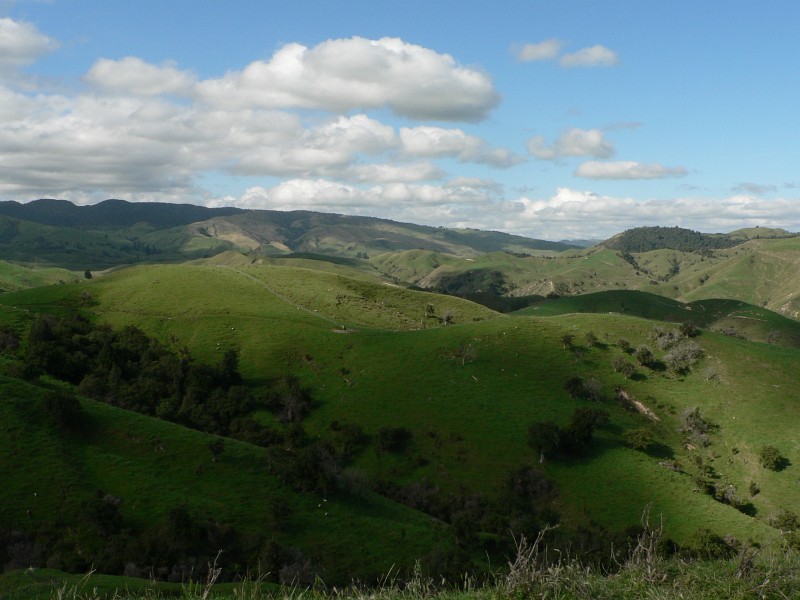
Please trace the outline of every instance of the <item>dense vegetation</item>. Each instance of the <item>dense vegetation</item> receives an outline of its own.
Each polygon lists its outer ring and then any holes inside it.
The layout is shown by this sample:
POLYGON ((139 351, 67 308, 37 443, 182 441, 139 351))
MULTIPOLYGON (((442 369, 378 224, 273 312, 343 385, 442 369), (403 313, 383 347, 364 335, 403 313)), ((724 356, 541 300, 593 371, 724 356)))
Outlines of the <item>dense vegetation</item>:
MULTIPOLYGON (((687 252, 700 252, 733 247, 743 242, 743 236, 736 234, 706 234, 679 227, 657 227, 642 227, 630 229, 616 235, 602 244, 606 247, 628 253, 642 253, 656 250, 669 249, 687 252)), ((776 237, 770 230, 765 230, 765 237, 776 237)), ((752 237, 760 237, 756 231, 752 237)), ((792 235, 787 233, 786 237, 792 235)))

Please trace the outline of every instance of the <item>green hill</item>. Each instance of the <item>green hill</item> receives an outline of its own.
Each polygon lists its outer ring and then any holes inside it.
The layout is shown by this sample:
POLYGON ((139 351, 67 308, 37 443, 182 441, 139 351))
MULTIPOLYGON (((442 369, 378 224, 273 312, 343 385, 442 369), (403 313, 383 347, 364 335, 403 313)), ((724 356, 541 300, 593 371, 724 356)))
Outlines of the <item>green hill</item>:
POLYGON ((29 268, 2 261, 0 261, 0 293, 15 291, 59 283, 74 283, 80 280, 78 274, 64 269, 54 268, 29 268))
POLYGON ((417 248, 466 256, 501 250, 526 253, 559 252, 572 247, 566 244, 531 239, 499 232, 437 228, 368 217, 359 217, 303 211, 267 211, 220 208, 213 209, 185 204, 149 203, 131 203, 120 200, 107 200, 96 205, 80 206, 62 200, 39 200, 28 203, 0 202, 0 258, 29 263, 38 263, 69 268, 101 269, 124 264, 179 261, 210 256, 233 249, 264 256, 297 252, 356 258, 417 248))
POLYGON ((515 315, 552 316, 573 313, 612 313, 680 324, 691 323, 699 327, 755 341, 772 343, 796 348, 800 346, 800 323, 769 310, 735 300, 718 299, 702 300, 686 303, 645 292, 630 290, 618 290, 563 297, 543 301, 534 306, 517 311, 515 315))
MULTIPOLYGON (((298 490, 268 472, 277 447, 230 441, 218 460, 209 449, 208 434, 89 400, 80 401, 90 427, 87 434, 69 434, 48 423, 46 388, 61 387, 46 377, 26 383, 14 378, 14 354, 6 352, 2 408, 4 413, 3 472, 13 473, 0 514, 3 526, 30 532, 65 521, 82 524, 97 490, 122 500, 118 508, 127 527, 166 534, 184 512, 209 535, 228 525, 253 552, 274 537, 283 548, 298 548, 329 581, 376 575, 392 563, 409 566, 415 555, 428 554, 432 568, 458 570, 488 554, 495 561, 510 549, 509 531, 534 533, 547 522, 564 522, 554 541, 599 561, 608 557, 608 542, 624 545, 646 506, 664 518, 667 537, 690 546, 702 528, 764 543, 777 535, 769 520, 784 509, 797 513, 797 380, 798 350, 754 342, 707 330, 687 340, 663 323, 670 314, 704 314, 702 326, 716 327, 736 309, 745 317, 768 318, 754 307, 718 303, 681 304, 643 294, 601 295, 581 299, 594 314, 580 314, 562 298, 550 315, 505 317, 467 301, 390 286, 349 265, 325 262, 325 272, 307 268, 318 261, 301 258, 303 267, 282 265, 279 259, 241 265, 233 253, 223 265, 161 265, 120 270, 89 282, 30 290, 0 297, 0 322, 20 332, 37 312, 89 310, 96 322, 118 327, 136 325, 172 347, 186 346, 198 364, 217 364, 229 348, 236 348, 245 385, 256 392, 274 390, 279 378, 291 375, 311 393, 310 413, 297 423, 284 423, 278 414, 259 407, 252 416, 287 442, 297 436, 298 451, 323 443, 340 449, 347 439, 346 487, 331 486, 326 497, 298 490), (609 420, 592 428, 584 450, 563 448, 544 457, 528 444, 531 424, 551 421, 563 432, 574 431, 576 414, 587 408, 605 410, 609 420), (765 445, 775 446, 787 460, 781 471, 760 467, 759 454, 765 445), (270 522, 268 508, 277 496, 293 508, 282 527, 270 522), (632 348, 650 345, 656 356, 644 366, 620 343, 623 337, 632 348), (633 449, 629 436, 640 429, 650 433, 644 451, 633 449), (673 365, 677 350, 691 351, 693 363, 673 365), (319 516, 325 497, 337 517, 336 522, 319 516), (621 361, 635 365, 628 377, 618 367, 621 361)), ((61 556, 77 545, 103 550, 86 525, 65 531, 61 556)), ((285 555, 281 567, 295 564, 285 555)))

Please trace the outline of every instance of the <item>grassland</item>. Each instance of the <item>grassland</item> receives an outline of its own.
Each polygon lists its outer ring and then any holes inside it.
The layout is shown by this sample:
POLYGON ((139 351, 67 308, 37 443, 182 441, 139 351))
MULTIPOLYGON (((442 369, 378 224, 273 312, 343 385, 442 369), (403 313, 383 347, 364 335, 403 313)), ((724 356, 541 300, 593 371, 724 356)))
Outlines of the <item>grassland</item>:
POLYGON ((81 276, 74 272, 58 268, 28 268, 0 260, 0 294, 32 288, 61 283, 76 283, 81 276))
POLYGON ((646 292, 630 290, 615 290, 544 300, 536 305, 517 311, 515 315, 542 316, 553 316, 574 313, 599 313, 627 315, 641 318, 674 323, 692 323, 698 327, 721 332, 759 342, 766 342, 789 347, 800 347, 800 323, 767 309, 736 300, 722 299, 699 300, 687 303, 646 292))
MULTIPOLYGON (((698 314, 699 308, 645 295, 608 295, 583 300, 593 311, 576 310, 572 299, 541 306, 542 316, 505 316, 457 298, 412 291, 379 281, 372 273, 345 263, 311 270, 316 260, 283 264, 280 259, 253 264, 231 255, 212 264, 144 266, 121 270, 79 285, 54 286, 0 297, 0 319, 19 328, 35 311, 66 310, 83 298, 96 319, 116 326, 134 324, 170 343, 187 344, 197 360, 214 361, 228 348, 238 347, 245 383, 258 388, 289 372, 311 389, 316 407, 302 425, 310 437, 329 437, 333 421, 355 423, 374 439, 382 426, 402 427, 411 432, 411 442, 403 453, 378 452, 372 445, 357 455, 352 464, 372 482, 389 481, 401 486, 428 481, 446 495, 477 493, 494 499, 504 490, 510 473, 528 464, 541 469, 558 484, 557 509, 565 523, 600 536, 636 525, 645 506, 664 517, 665 535, 682 544, 691 544, 702 527, 765 544, 778 535, 767 520, 782 508, 800 512, 795 488, 800 454, 797 384, 799 350, 745 340, 706 330, 697 339, 706 357, 686 374, 639 366, 631 380, 614 371, 614 361, 625 355, 618 342, 623 337, 633 346, 653 345, 653 326, 668 327, 669 315, 698 314), (567 397, 563 383, 575 375, 601 384, 600 405, 611 415, 584 456, 538 461, 538 454, 526 445, 528 425, 550 419, 561 425, 589 401, 567 397), (710 466, 719 485, 732 485, 753 507, 748 515, 697 490, 697 462, 710 466), (682 414, 696 406, 712 424, 709 447, 689 446, 680 430, 682 414), (759 466, 758 451, 766 444, 777 446, 789 461, 783 471, 770 471, 759 466), (657 442, 645 453, 625 444, 626 430, 649 427, 657 442), (620 386, 654 411, 658 422, 624 408, 614 396, 620 386), (573 335, 574 349, 564 349, 564 335, 573 335), (754 481, 761 491, 752 498, 747 490, 754 481), (682 465, 678 471, 663 466, 668 461, 682 465), (604 310, 625 303, 625 310, 604 310), (589 345, 589 331, 599 340, 589 345)), ((295 509, 283 540, 316 556, 338 576, 377 575, 394 563, 409 565, 439 540, 452 544, 449 526, 372 493, 362 497, 329 495, 330 518, 320 517, 321 498, 285 489, 266 473, 264 450, 230 441, 221 461, 211 461, 207 435, 88 401, 82 404, 96 426, 86 439, 66 439, 42 425, 34 408, 41 388, 6 377, 1 379, 5 429, 3 471, 10 474, 0 515, 5 522, 24 527, 28 513, 49 523, 68 515, 97 488, 125 499, 121 507, 133 522, 159 520, 171 504, 186 502, 197 513, 214 516, 252 533, 264 528, 263 506, 274 496, 285 496, 295 509)), ((729 308, 706 304, 705 315, 728 314, 729 308)))

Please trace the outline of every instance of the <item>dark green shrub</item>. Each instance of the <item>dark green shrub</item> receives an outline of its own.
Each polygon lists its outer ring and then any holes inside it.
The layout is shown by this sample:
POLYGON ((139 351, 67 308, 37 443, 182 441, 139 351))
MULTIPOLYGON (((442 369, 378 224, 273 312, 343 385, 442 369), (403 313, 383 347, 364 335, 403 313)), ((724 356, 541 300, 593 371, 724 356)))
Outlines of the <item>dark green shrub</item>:
POLYGON ((761 448, 758 456, 760 465, 764 468, 776 471, 781 470, 785 465, 786 459, 776 447, 768 445, 761 448))
POLYGON ((412 432, 406 428, 398 427, 383 427, 378 430, 377 435, 376 446, 378 450, 383 452, 400 453, 406 449, 412 438, 412 432))

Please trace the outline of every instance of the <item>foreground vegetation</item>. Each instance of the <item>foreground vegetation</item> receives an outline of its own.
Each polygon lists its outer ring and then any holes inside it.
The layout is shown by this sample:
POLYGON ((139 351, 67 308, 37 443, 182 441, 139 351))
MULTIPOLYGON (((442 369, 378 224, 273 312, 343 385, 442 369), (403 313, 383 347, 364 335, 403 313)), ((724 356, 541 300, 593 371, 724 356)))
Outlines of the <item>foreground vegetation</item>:
POLYGON ((771 598, 796 598, 800 592, 800 556, 789 553, 759 553, 745 547, 737 556, 728 558, 663 558, 656 550, 658 539, 652 530, 640 537, 629 558, 616 565, 612 572, 602 571, 567 557, 547 560, 547 549, 543 547, 541 537, 532 543, 522 539, 517 554, 504 570, 481 582, 468 575, 448 583, 426 577, 419 566, 404 579, 390 570, 377 586, 365 586, 356 582, 344 587, 330 587, 320 580, 308 587, 299 585, 273 586, 256 575, 232 584, 219 584, 215 581, 219 571, 211 569, 206 579, 179 585, 95 575, 69 575, 55 571, 26 570, 0 575, 0 593, 9 600, 97 600, 104 598, 119 600, 158 600, 162 598, 178 597, 188 600, 266 599, 349 600, 495 600, 534 598, 569 600, 655 599, 736 600, 771 598))

